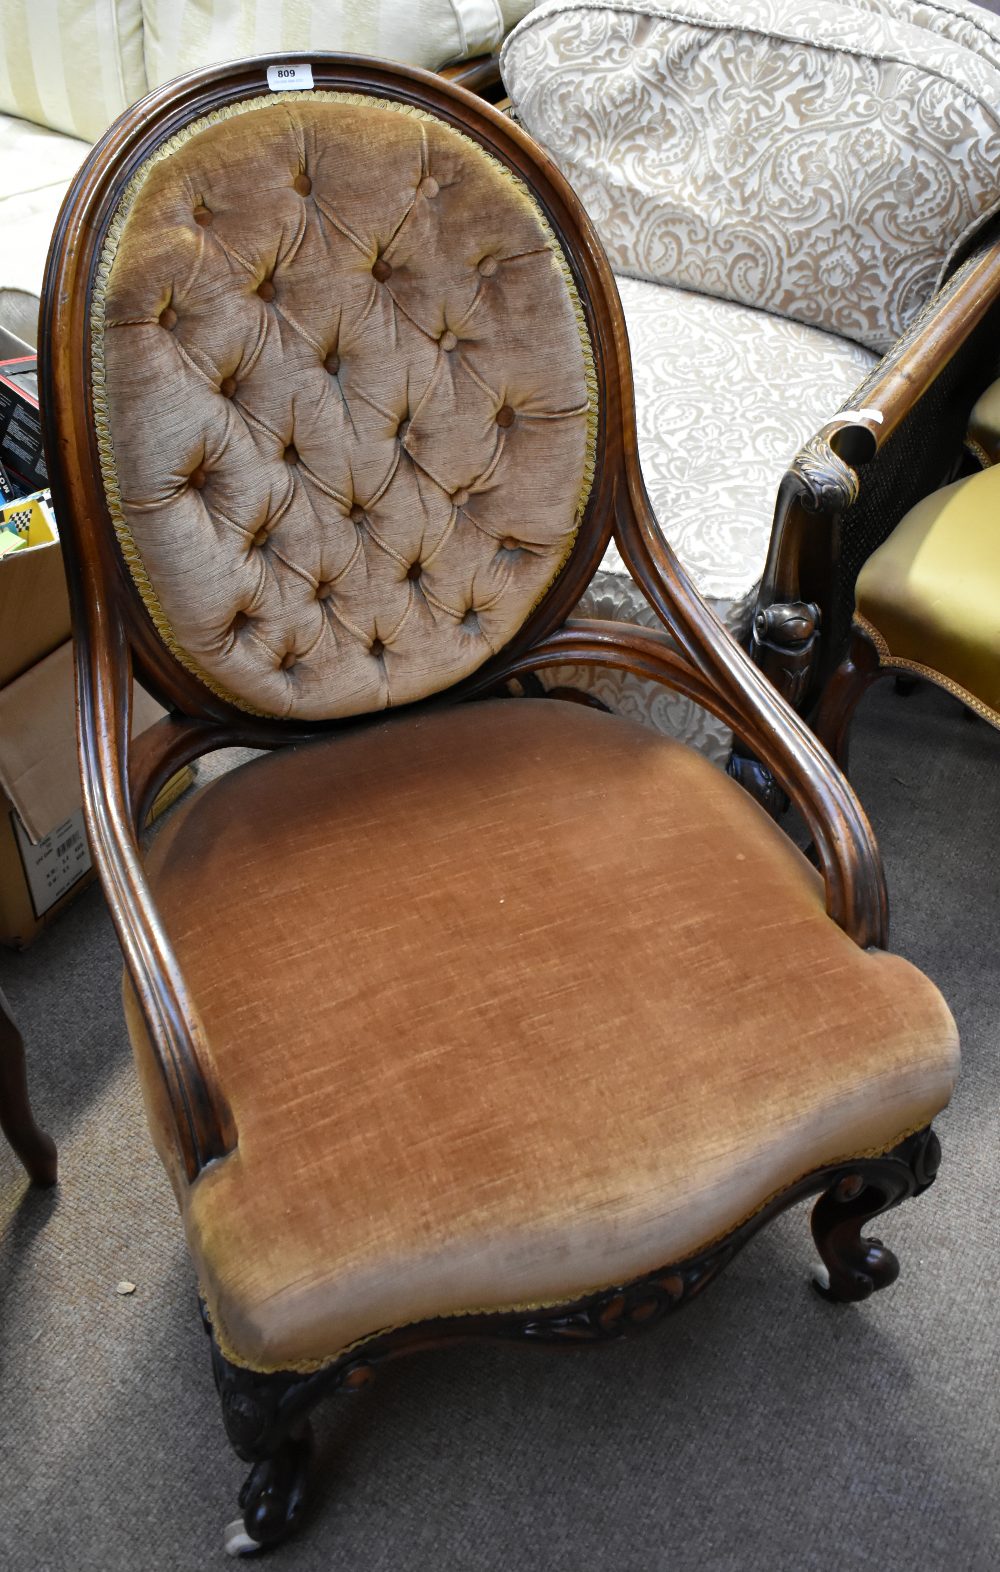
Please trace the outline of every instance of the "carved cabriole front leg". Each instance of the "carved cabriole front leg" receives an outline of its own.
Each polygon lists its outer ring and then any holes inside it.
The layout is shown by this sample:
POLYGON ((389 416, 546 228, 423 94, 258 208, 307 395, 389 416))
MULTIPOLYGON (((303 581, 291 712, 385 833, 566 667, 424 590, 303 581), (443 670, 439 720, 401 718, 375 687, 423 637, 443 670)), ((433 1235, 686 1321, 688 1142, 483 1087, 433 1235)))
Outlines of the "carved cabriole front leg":
POLYGON ((817 1169, 772 1198, 732 1231, 693 1255, 632 1282, 595 1292, 569 1303, 518 1311, 454 1315, 381 1333, 310 1373, 258 1373, 233 1364, 220 1351, 207 1315, 203 1315, 212 1343, 213 1369, 229 1440, 239 1456, 253 1465, 240 1496, 241 1517, 227 1529, 227 1550, 242 1555, 278 1542, 293 1531, 301 1517, 310 1454, 309 1413, 322 1397, 335 1391, 358 1392, 370 1385, 382 1363, 415 1352, 453 1342, 495 1339, 573 1347, 610 1342, 652 1326, 692 1301, 771 1218, 805 1197, 823 1192, 813 1212, 812 1228, 826 1271, 820 1290, 836 1301, 860 1300, 895 1280, 899 1270, 896 1258, 879 1241, 863 1239, 861 1229, 871 1219, 932 1184, 941 1154, 937 1138, 928 1126, 882 1156, 852 1159, 817 1169))
POLYGON ((865 1225, 909 1195, 919 1194, 933 1182, 940 1162, 940 1145, 934 1131, 927 1129, 912 1137, 891 1156, 874 1165, 859 1165, 859 1170, 844 1177, 824 1193, 813 1210, 811 1224, 813 1235, 824 1264, 817 1272, 814 1284, 824 1296, 835 1302, 857 1302, 894 1283, 900 1271, 898 1259, 880 1240, 861 1236, 865 1225))

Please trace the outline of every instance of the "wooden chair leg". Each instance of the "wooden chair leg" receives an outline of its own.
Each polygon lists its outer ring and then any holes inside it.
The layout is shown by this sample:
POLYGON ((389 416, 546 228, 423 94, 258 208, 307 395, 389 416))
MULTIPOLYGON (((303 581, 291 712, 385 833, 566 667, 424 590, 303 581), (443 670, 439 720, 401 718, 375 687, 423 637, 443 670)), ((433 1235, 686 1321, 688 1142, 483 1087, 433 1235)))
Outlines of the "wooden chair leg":
POLYGON ((305 1500, 312 1449, 312 1434, 307 1415, 323 1391, 323 1371, 311 1376, 293 1373, 261 1374, 232 1364, 219 1349, 203 1302, 201 1306, 202 1324, 211 1341, 212 1368, 228 1439, 239 1457, 252 1465, 239 1494, 240 1516, 225 1527, 225 1549, 231 1556, 244 1556, 276 1544, 291 1535, 299 1523, 305 1500))
POLYGON ((845 774, 848 769, 850 729, 858 703, 870 685, 883 674, 876 648, 864 630, 855 624, 846 656, 831 677, 822 693, 813 723, 813 730, 845 774))
POLYGON ((843 1177, 820 1197, 810 1218, 813 1236, 824 1265, 815 1272, 814 1284, 823 1297, 835 1302, 857 1302, 892 1284, 899 1275, 899 1261, 879 1239, 862 1237, 862 1228, 880 1214, 899 1204, 906 1196, 919 1194, 933 1182, 940 1160, 940 1145, 936 1135, 928 1126, 882 1159, 868 1159, 859 1164, 859 1172, 843 1177))
POLYGON ((57 1178, 57 1152, 53 1140, 37 1126, 29 1102, 23 1041, 2 993, 0 993, 0 1127, 34 1182, 41 1185, 53 1185, 57 1178))

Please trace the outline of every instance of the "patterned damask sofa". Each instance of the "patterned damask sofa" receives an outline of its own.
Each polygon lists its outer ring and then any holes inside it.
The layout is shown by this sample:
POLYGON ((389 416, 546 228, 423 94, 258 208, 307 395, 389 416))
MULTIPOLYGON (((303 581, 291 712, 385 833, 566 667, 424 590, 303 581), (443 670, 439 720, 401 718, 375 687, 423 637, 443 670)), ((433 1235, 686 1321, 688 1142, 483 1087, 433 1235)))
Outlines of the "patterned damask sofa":
POLYGON ((244 55, 286 51, 335 50, 357 52, 434 69, 490 52, 530 7, 533 0, 287 0, 269 5, 265 0, 48 0, 0 0, 0 231, 4 237, 0 265, 0 323, 34 343, 40 286, 49 240, 64 194, 90 146, 123 110, 158 85, 192 69, 244 55))
MULTIPOLYGON (((922 312, 1000 205, 1000 21, 957 0, 693 0, 677 7, 658 0, 546 0, 511 33, 500 66, 516 115, 563 169, 593 217, 618 277, 632 347, 642 468, 657 518, 700 589, 737 637, 748 643, 782 478, 803 443, 855 399, 853 392, 886 354, 900 355, 899 335, 917 336, 922 312)), ((688 739, 721 762, 730 755, 731 734, 693 705, 637 678, 565 668, 545 675, 545 683, 588 690, 610 706, 688 739)), ((612 547, 581 608, 581 615, 650 622, 652 615, 612 547)))

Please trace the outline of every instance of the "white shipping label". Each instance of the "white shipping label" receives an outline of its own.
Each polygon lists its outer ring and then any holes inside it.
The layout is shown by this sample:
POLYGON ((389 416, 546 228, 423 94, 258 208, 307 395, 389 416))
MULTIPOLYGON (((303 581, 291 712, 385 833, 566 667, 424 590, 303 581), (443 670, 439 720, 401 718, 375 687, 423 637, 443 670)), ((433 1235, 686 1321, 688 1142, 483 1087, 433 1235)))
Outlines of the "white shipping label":
POLYGON ((16 813, 11 813, 21 858, 35 914, 39 918, 89 870, 92 864, 81 807, 36 845, 32 844, 16 813))
POLYGON ((267 70, 268 87, 273 91, 302 90, 312 90, 314 86, 311 63, 298 63, 296 64, 271 64, 267 70))

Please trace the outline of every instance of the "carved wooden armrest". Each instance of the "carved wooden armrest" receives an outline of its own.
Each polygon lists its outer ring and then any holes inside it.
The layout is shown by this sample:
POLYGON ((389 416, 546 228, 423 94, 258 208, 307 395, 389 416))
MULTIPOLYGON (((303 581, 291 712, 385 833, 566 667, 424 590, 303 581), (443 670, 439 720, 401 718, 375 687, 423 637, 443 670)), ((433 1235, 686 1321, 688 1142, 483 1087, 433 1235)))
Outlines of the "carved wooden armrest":
POLYGON ((794 706, 804 708, 846 638, 854 579, 864 560, 920 497, 951 478, 947 468, 962 451, 966 413, 996 363, 994 307, 1000 312, 1000 239, 983 244, 952 277, 854 393, 849 403, 801 448, 781 484, 753 630, 753 657, 794 706))

